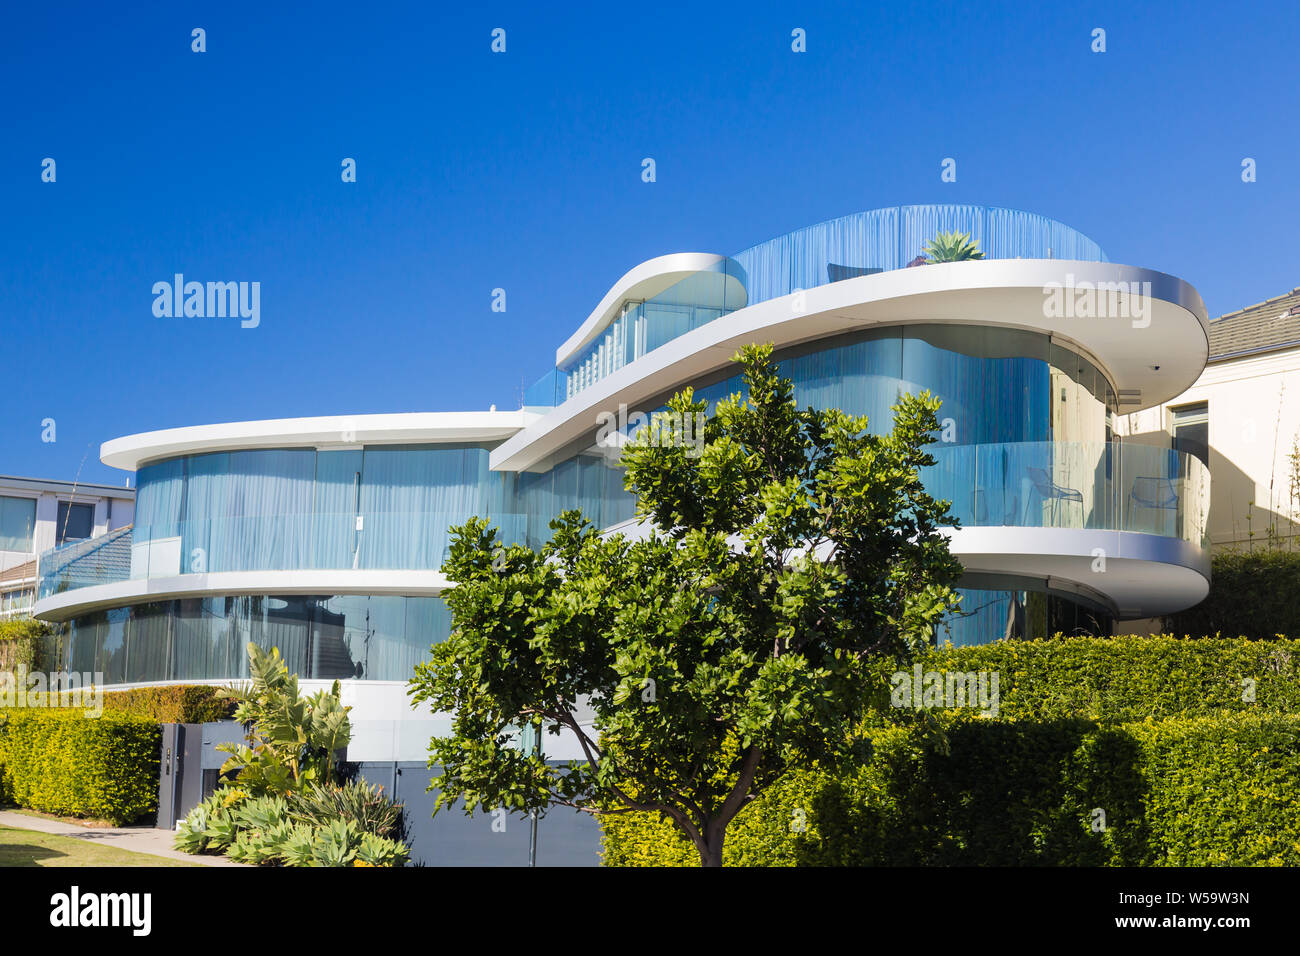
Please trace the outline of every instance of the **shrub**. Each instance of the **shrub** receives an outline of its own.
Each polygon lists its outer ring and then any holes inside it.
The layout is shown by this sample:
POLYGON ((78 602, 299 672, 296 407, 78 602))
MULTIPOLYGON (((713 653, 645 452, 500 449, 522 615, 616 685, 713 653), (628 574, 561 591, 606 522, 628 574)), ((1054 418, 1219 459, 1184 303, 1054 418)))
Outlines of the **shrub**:
POLYGON ((1169 628, 1179 634, 1218 634, 1259 639, 1272 639, 1279 635, 1300 635, 1300 603, 1295 598, 1300 592, 1300 552, 1279 550, 1275 548, 1261 548, 1251 551, 1223 551, 1213 555, 1211 586, 1206 599, 1196 606, 1169 616, 1169 628))
MULTIPOLYGON (((1080 718, 1112 723, 1215 714, 1223 711, 1300 713, 1300 640, 1261 642, 1237 638, 1177 638, 1169 636, 1063 637, 1025 641, 1001 641, 978 646, 932 650, 915 659, 924 671, 995 672, 999 675, 999 718, 1047 720, 1080 718)), ((888 705, 888 674, 895 669, 890 665, 881 668, 876 722, 899 723, 907 714, 888 705)))
POLYGON ((393 837, 400 833, 403 807, 384 795, 380 787, 370 785, 363 781, 351 781, 340 786, 313 784, 291 794, 289 798, 290 806, 295 818, 316 827, 323 826, 338 818, 354 822, 360 831, 384 838, 393 837))
POLYGON ((188 853, 225 853, 234 861, 258 865, 313 866, 403 866, 409 857, 409 850, 395 835, 402 808, 363 784, 344 786, 314 785, 307 803, 319 816, 308 818, 298 810, 298 795, 250 797, 235 788, 222 788, 193 810, 179 826, 174 842, 175 848, 188 853), (327 807, 355 807, 352 815, 327 814, 327 807), (366 829, 367 824, 386 831, 380 834, 366 829))
MULTIPOLYGON (((1089 721, 1013 721, 965 719, 949 727, 947 755, 919 728, 880 728, 873 732, 871 761, 851 773, 801 772, 743 810, 723 853, 727 865, 1001 865, 1175 865, 1300 865, 1300 819, 1293 811, 1293 795, 1300 786, 1300 716, 1271 714, 1222 714, 1213 716, 1105 726, 1089 721)), ((631 814, 603 820, 606 865, 691 865, 691 847, 671 827, 647 814, 631 814)))
POLYGON ((163 723, 204 723, 230 719, 234 712, 234 702, 220 697, 220 688, 200 685, 174 685, 108 692, 104 694, 104 710, 147 717, 163 723))
POLYGON ((29 618, 0 621, 0 671, 16 671, 21 668, 29 672, 49 669, 48 665, 58 659, 57 644, 57 629, 45 622, 29 618))
MULTIPOLYGON (((924 671, 999 672, 999 717, 988 720, 967 709, 927 712, 947 733, 939 736, 913 710, 888 707, 888 668, 882 668, 877 706, 862 722, 870 756, 848 772, 817 768, 796 773, 742 811, 728 835, 723 858, 728 865, 1300 865, 1300 821, 1291 801, 1300 784, 1300 642, 1165 638, 1066 638, 933 650, 917 659, 924 671), (1098 809, 1105 813, 1105 829, 1093 829, 1098 809)), ((692 865, 695 851, 672 827, 648 814, 627 814, 602 820, 607 865, 692 865)))
POLYGON ((237 778, 241 788, 256 794, 285 793, 313 782, 330 783, 334 774, 335 754, 347 746, 352 732, 347 707, 342 704, 340 684, 336 680, 329 691, 322 690, 307 698, 300 695, 297 675, 291 674, 276 647, 267 652, 251 641, 247 646, 251 682, 245 686, 220 689, 219 696, 236 703, 235 718, 248 726, 245 745, 220 744, 217 749, 231 754, 220 770, 226 780, 237 778))
POLYGON ((118 825, 133 822, 156 812, 161 730, 156 721, 116 713, 92 719, 76 710, 13 709, 0 711, 0 797, 21 806, 59 815, 104 819, 118 825))

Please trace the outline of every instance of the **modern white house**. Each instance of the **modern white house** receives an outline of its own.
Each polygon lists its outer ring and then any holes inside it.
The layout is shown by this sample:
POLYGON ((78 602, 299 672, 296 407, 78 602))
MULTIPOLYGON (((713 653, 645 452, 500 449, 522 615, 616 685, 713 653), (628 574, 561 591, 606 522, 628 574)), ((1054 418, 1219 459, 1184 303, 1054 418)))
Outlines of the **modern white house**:
POLYGON ((134 493, 132 488, 8 476, 0 476, 0 619, 29 615, 34 608, 37 577, 37 557, 43 552, 61 546, 76 547, 133 523, 134 493))
POLYGON ((62 547, 42 555, 36 614, 68 625, 68 668, 102 672, 108 686, 228 681, 245 675, 245 643, 277 646, 307 684, 341 679, 357 725, 352 760, 421 761, 442 717, 410 710, 404 690, 413 668, 450 629, 442 572, 450 525, 486 515, 509 540, 539 547, 557 513, 576 506, 602 528, 629 528, 634 512, 612 444, 598 437, 611 418, 626 427, 686 385, 712 402, 740 388, 732 356, 744 344, 771 342, 800 403, 869 415, 872 429, 889 430, 892 406, 903 393, 928 389, 942 399, 943 431, 925 478, 932 491, 953 504, 952 549, 964 566, 961 610, 947 622, 942 638, 961 644, 1064 632, 1109 633, 1117 621, 1153 617, 1195 604, 1208 592, 1210 479, 1204 456, 1175 441, 1127 440, 1117 423, 1131 413, 1164 408, 1201 378, 1209 353, 1209 322, 1201 298, 1187 281, 1153 270, 1110 262, 1093 240, 1052 219, 993 206, 939 205, 878 208, 798 230, 735 254, 673 253, 636 265, 614 283, 558 349, 519 410, 320 417, 206 425, 141 433, 105 442, 101 460, 137 477, 134 525, 111 532, 95 552, 62 547), (942 231, 968 232, 979 244, 984 260, 915 265, 926 242, 942 231))

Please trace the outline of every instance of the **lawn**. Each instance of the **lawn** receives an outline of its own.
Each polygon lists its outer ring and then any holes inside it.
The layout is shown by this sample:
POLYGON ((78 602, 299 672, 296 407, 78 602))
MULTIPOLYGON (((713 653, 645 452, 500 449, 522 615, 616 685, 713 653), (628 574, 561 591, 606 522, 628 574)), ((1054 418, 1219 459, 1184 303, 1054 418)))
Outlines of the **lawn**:
POLYGON ((0 826, 0 867, 53 867, 196 866, 196 864, 96 844, 88 840, 0 826))

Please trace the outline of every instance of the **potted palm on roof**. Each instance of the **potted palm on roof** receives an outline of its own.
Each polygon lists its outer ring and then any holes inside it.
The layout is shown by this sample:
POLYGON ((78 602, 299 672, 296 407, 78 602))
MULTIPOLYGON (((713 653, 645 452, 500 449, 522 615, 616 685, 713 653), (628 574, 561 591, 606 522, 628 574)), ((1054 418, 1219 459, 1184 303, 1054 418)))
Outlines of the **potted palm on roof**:
POLYGON ((969 233, 960 233, 954 232, 939 232, 927 245, 923 251, 926 263, 949 262, 984 259, 984 254, 978 247, 978 240, 971 240, 969 233))

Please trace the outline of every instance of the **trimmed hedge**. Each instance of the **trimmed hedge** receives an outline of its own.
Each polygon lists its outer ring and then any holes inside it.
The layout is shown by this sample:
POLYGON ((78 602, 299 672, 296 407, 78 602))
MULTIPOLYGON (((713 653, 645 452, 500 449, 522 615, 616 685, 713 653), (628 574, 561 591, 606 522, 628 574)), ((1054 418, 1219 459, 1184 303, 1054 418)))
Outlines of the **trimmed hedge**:
MULTIPOLYGON (((729 828, 723 862, 733 866, 1083 865, 1196 866, 1225 865, 1300 865, 1300 816, 1294 812, 1294 795, 1300 788, 1300 716, 1224 714, 1213 716, 1107 726, 1087 721, 1014 721, 963 719, 949 728, 950 753, 945 754, 921 728, 879 728, 872 733, 873 757, 854 774, 798 773, 741 812, 729 828)), ((627 814, 603 819, 605 865, 697 866, 698 854, 674 826, 649 814, 627 814)))
POLYGON ((161 729, 156 721, 112 712, 93 719, 76 710, 0 709, 0 801, 58 815, 104 819, 120 826, 156 813, 161 729))
MULTIPOLYGON (((933 650, 917 659, 924 671, 998 672, 999 716, 982 718, 969 709, 931 711, 947 729, 948 753, 912 710, 890 708, 888 678, 895 665, 881 663, 878 705, 862 724, 873 756, 851 773, 797 772, 743 811, 729 828, 723 859, 729 865, 1143 865, 1300 864, 1300 814, 1294 813, 1294 795, 1300 788, 1300 640, 1252 641, 1238 638, 1182 639, 1168 637, 1063 638, 933 650), (1105 811, 1105 829, 1093 830, 1095 810, 1105 811)), ((603 818, 606 865, 698 865, 698 855, 675 827, 646 813, 603 818)))
POLYGON ((109 692, 104 694, 104 710, 148 718, 163 723, 202 723, 232 719, 236 701, 217 699, 219 688, 205 685, 174 685, 109 692))
POLYGON ((1225 636, 1243 636, 1256 639, 1272 639, 1279 635, 1298 635, 1300 629, 1300 552, 1262 547, 1251 551, 1223 551, 1213 555, 1210 591, 1205 600, 1191 608, 1168 617, 1169 629, 1178 634, 1221 634, 1225 636))
MULTIPOLYGON (((145 718, 161 723, 202 723, 232 719, 236 701, 219 699, 217 695, 220 688, 203 685, 171 685, 167 686, 137 688, 103 693, 103 711, 145 718)), ((83 703, 71 701, 67 695, 60 697, 60 707, 78 709, 85 707, 83 703)), ((49 699, 49 694, 36 698, 43 702, 49 699)))
MULTIPOLYGON (((1215 714, 1225 711, 1300 713, 1300 640, 1255 641, 1238 638, 1178 638, 1169 636, 1063 637, 1024 641, 1001 641, 981 646, 932 650, 916 659, 925 671, 998 672, 1001 719, 1038 719, 1080 718, 1112 723, 1215 714)), ((876 723, 899 723, 905 716, 889 706, 888 675, 897 669, 892 663, 881 663, 876 723)))

